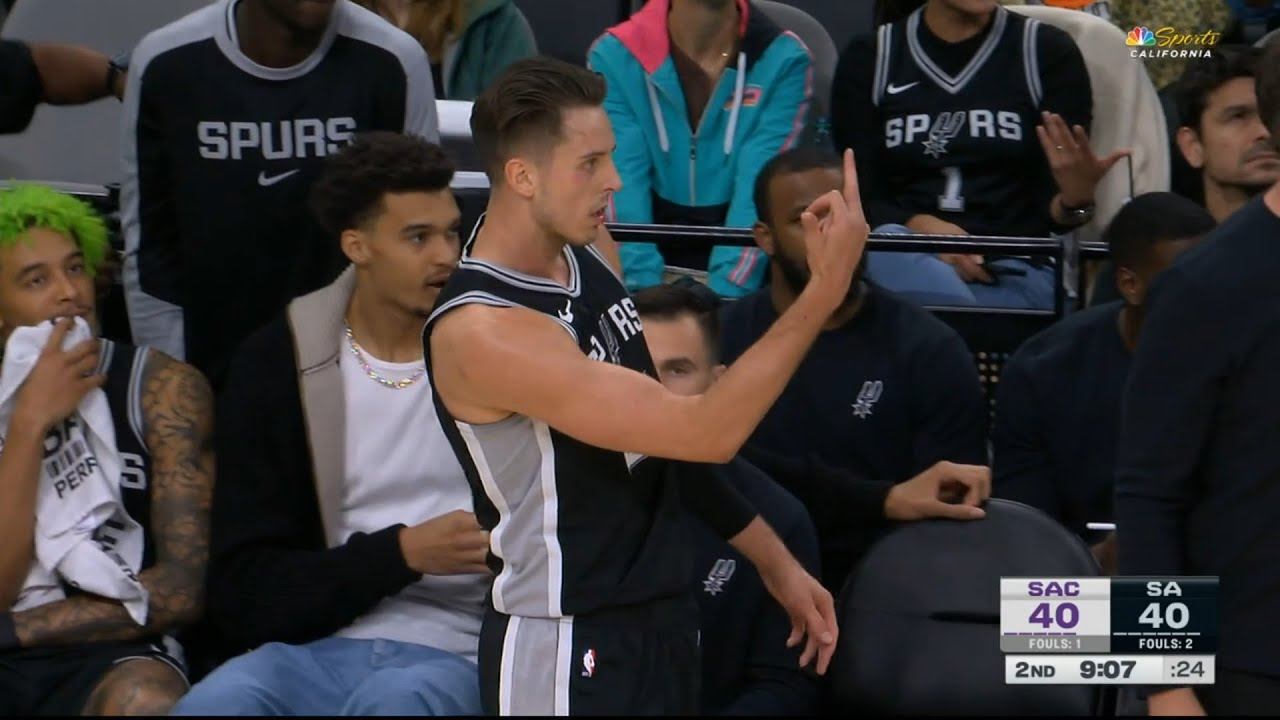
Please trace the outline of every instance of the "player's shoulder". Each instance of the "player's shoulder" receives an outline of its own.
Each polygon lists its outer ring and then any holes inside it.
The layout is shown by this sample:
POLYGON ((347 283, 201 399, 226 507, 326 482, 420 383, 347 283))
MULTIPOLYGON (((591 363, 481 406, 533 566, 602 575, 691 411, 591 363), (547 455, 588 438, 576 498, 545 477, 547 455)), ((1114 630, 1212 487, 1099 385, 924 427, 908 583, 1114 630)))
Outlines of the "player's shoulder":
POLYGON ((1071 314, 1027 339, 1010 359, 1009 366, 1027 371, 1033 376, 1059 377, 1052 369, 1058 366, 1069 368, 1079 367, 1083 359, 1077 356, 1089 354, 1091 349, 1098 347, 1094 339, 1106 334, 1118 334, 1116 319, 1123 305, 1119 300, 1087 308, 1071 314))
POLYGON ((219 27, 224 20, 223 15, 226 11, 225 2, 216 2, 188 14, 170 23, 155 29, 148 33, 140 39, 131 54, 129 60, 131 73, 142 73, 153 60, 170 52, 195 44, 214 40, 219 27))
POLYGON ((211 422, 214 412, 214 395, 211 384, 204 374, 194 366, 171 356, 155 348, 145 348, 143 352, 144 365, 141 371, 141 384, 139 400, 143 423, 151 427, 155 422, 181 419, 185 422, 204 424, 211 422))
POLYGON ((875 314, 877 327, 892 334, 897 339, 897 343, 910 349, 935 346, 940 343, 958 343, 963 346, 963 340, 958 331, 936 314, 917 303, 886 289, 868 282, 864 302, 868 311, 875 314))
POLYGON ((376 13, 353 2, 343 2, 335 8, 334 22, 337 35, 361 42, 381 52, 387 52, 394 56, 406 71, 421 65, 429 65, 430 61, 426 56, 420 43, 412 36, 388 22, 376 13))
POLYGON ((428 320, 426 334, 433 342, 443 342, 463 352, 480 348, 491 349, 529 341, 551 332, 557 332, 555 321, 546 314, 519 304, 502 302, 492 302, 484 298, 471 298, 464 295, 437 306, 428 320))

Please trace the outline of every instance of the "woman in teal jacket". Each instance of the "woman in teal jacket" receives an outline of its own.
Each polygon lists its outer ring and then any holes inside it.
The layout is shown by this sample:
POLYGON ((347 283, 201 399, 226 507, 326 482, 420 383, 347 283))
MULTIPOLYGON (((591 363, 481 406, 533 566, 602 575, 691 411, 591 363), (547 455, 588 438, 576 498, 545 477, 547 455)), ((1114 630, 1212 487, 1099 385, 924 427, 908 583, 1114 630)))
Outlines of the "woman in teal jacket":
POLYGON ((431 61, 438 99, 463 100, 471 101, 511 63, 537 54, 536 43, 528 22, 511 0, 355 0, 360 4, 376 12, 417 39, 426 51, 431 61))
MULTIPOLYGON (((606 104, 618 145, 613 156, 624 185, 614 196, 611 218, 619 222, 749 227, 757 220, 752 194, 755 177, 768 159, 797 143, 805 126, 812 95, 812 58, 798 36, 782 30, 748 0, 724 0, 737 3, 739 25, 736 57, 731 58, 713 88, 696 128, 692 127, 681 82, 671 51, 667 17, 673 5, 691 0, 650 0, 642 9, 598 39, 589 52, 588 65, 608 80, 606 104)), ((692 258, 674 248, 664 258, 653 244, 625 243, 620 247, 626 283, 633 290, 662 283, 664 265, 701 265, 708 270, 710 287, 723 297, 740 297, 760 286, 768 260, 757 248, 717 247, 710 254, 692 258)))

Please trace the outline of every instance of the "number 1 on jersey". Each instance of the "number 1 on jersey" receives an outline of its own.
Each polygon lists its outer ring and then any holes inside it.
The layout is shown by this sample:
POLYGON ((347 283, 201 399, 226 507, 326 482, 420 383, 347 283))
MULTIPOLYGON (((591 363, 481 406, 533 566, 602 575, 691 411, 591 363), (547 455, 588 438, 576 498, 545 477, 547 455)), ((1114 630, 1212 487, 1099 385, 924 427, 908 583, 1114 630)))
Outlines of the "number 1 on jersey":
POLYGON ((963 212, 965 208, 965 202, 962 192, 963 179, 960 167, 942 167, 942 172, 945 178, 945 185, 943 194, 938 197, 938 207, 941 212, 963 212))

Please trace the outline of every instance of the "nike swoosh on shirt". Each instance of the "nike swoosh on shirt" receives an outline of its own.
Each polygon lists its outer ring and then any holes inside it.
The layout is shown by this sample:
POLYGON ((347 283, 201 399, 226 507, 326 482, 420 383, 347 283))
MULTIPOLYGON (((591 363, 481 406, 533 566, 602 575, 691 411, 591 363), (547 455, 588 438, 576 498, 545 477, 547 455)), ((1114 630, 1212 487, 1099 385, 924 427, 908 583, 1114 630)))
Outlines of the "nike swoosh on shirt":
POLYGON ((296 169, 276 175, 268 176, 264 172, 260 172, 258 176, 258 182, 261 187, 268 187, 277 184, 300 171, 296 169))
POLYGON ((916 81, 900 86, 896 86, 890 83, 886 89, 888 94, 895 95, 905 91, 920 83, 916 81))

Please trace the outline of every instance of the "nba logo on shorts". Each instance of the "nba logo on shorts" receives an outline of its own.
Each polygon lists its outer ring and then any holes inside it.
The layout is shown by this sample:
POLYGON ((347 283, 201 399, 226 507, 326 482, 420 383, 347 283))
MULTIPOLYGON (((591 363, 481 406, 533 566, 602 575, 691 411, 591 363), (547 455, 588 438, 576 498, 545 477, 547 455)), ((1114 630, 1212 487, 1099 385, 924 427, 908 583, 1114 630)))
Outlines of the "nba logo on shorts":
POLYGON ((583 667, 582 676, 589 678, 593 676, 596 663, 596 657, 594 649, 588 649, 584 654, 582 659, 583 667))

